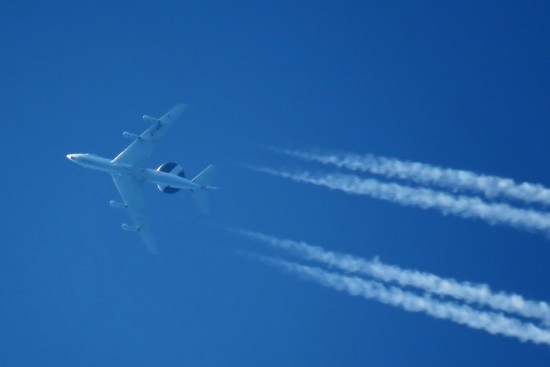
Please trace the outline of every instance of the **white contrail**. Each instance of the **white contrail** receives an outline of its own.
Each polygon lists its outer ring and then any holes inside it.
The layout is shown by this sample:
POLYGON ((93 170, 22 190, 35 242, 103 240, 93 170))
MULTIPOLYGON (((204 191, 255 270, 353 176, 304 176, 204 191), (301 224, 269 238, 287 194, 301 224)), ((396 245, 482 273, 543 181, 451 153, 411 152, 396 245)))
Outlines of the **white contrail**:
POLYGON ((317 261, 350 273, 364 274, 386 282, 394 282, 402 286, 411 286, 441 296, 447 296, 464 301, 490 307, 496 310, 514 313, 523 317, 537 318, 550 325, 550 306, 546 302, 526 300, 520 295, 501 292, 494 293, 487 284, 474 284, 466 282, 459 282, 454 279, 443 278, 433 274, 413 270, 403 269, 393 265, 388 265, 377 260, 369 261, 359 257, 324 250, 323 248, 287 239, 283 239, 261 233, 238 229, 234 231, 251 239, 262 241, 275 247, 284 249, 300 256, 305 259, 317 261))
POLYGON ((307 266, 276 259, 264 259, 285 269, 315 281, 322 285, 356 296, 376 300, 382 303, 398 307, 410 312, 423 312, 435 318, 449 320, 476 329, 484 330, 492 334, 499 334, 505 336, 518 338, 522 341, 529 341, 534 343, 550 345, 550 330, 543 329, 530 323, 526 323, 514 318, 507 317, 498 313, 476 310, 468 306, 447 302, 438 301, 426 296, 419 296, 413 293, 405 291, 397 287, 387 287, 378 282, 365 280, 357 277, 344 275, 325 271, 319 268, 307 266))
POLYGON ((499 197, 519 200, 529 203, 539 203, 550 206, 550 189, 538 184, 524 182, 518 183, 511 179, 489 175, 479 174, 470 171, 445 168, 418 162, 406 161, 370 154, 362 155, 347 153, 330 154, 295 150, 283 150, 273 149, 274 151, 296 157, 308 161, 315 161, 325 164, 329 164, 357 171, 368 172, 392 178, 398 178, 426 185, 433 185, 451 189, 455 189, 479 192, 492 199, 499 197))
POLYGON ((364 195, 379 199, 390 201, 407 206, 414 206, 426 209, 437 209, 446 214, 453 214, 460 217, 481 219, 491 224, 500 224, 530 231, 540 231, 550 236, 550 214, 534 210, 517 208, 501 203, 488 203, 476 197, 459 196, 424 188, 414 188, 393 183, 384 183, 374 179, 364 179, 353 175, 333 174, 313 174, 307 171, 302 171, 295 173, 284 170, 276 170, 269 168, 254 168, 258 171, 289 179, 298 182, 303 182, 338 190, 357 195, 364 195))

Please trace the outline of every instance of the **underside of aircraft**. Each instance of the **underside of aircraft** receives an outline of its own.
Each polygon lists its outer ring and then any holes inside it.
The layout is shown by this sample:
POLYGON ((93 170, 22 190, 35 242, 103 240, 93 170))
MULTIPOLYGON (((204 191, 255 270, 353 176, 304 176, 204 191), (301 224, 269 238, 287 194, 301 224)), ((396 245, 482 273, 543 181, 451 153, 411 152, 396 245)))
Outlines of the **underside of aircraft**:
POLYGON ((169 162, 161 165, 155 170, 146 167, 157 144, 167 132, 171 126, 180 116, 187 106, 178 104, 159 119, 144 115, 143 119, 153 124, 139 136, 124 131, 123 136, 134 140, 128 147, 112 160, 92 154, 68 154, 66 158, 85 167, 110 173, 123 201, 110 200, 110 206, 127 210, 133 222, 133 226, 125 223, 121 226, 125 230, 138 232, 144 241, 148 250, 153 254, 158 254, 158 247, 153 236, 149 220, 145 212, 144 197, 144 182, 150 182, 157 185, 158 189, 164 193, 172 194, 184 189, 190 191, 200 211, 206 214, 209 210, 207 192, 216 188, 209 185, 215 171, 215 167, 210 165, 192 179, 187 179, 182 168, 177 163, 169 162))

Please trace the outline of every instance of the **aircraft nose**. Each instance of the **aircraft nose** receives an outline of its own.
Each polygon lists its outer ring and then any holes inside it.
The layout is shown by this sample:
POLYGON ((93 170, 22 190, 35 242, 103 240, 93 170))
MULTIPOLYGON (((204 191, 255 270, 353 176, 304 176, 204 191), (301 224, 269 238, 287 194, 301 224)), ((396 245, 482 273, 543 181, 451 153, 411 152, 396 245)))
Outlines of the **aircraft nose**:
POLYGON ((66 157, 67 158, 70 160, 74 159, 73 158, 72 154, 67 154, 66 157))

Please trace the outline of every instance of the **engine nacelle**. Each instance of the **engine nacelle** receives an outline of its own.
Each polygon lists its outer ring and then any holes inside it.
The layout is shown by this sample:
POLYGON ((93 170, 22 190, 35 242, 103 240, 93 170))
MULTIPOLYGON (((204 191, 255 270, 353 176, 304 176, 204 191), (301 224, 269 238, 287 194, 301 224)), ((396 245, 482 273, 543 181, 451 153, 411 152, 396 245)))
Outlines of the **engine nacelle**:
MULTIPOLYGON (((157 171, 176 175, 185 178, 184 170, 177 164, 173 162, 169 162, 164 164, 163 164, 157 168, 157 171)), ((171 187, 167 185, 157 185, 159 190, 165 193, 172 194, 180 191, 180 189, 171 187)))
POLYGON ((152 123, 155 123, 159 121, 159 119, 146 115, 142 115, 144 116, 142 117, 144 121, 152 123))
POLYGON ((122 229, 128 231, 132 231, 136 232, 139 231, 139 227, 133 226, 131 226, 125 223, 122 224, 122 229))
POLYGON ((111 207, 118 208, 127 208, 127 205, 123 203, 115 201, 116 200, 111 200, 109 203, 111 207))
POLYGON ((133 139, 139 139, 139 135, 134 134, 126 131, 124 131, 122 135, 123 135, 124 138, 133 139))

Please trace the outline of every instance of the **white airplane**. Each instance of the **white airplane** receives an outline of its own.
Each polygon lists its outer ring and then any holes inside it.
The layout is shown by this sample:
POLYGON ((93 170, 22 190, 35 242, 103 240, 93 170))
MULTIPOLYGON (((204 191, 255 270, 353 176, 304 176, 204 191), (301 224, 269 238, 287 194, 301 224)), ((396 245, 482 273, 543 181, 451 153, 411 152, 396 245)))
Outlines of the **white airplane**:
POLYGON ((106 159, 93 154, 67 154, 66 157, 70 160, 85 167, 110 173, 119 192, 123 202, 109 201, 112 207, 127 209, 134 223, 133 227, 125 223, 121 226, 125 230, 138 232, 143 239, 149 251, 153 254, 158 254, 158 249, 153 236, 149 222, 145 213, 143 194, 144 182, 155 183, 160 191, 171 194, 183 189, 190 190, 201 212, 208 212, 207 191, 216 188, 208 185, 214 173, 214 166, 210 165, 191 180, 185 178, 182 168, 175 163, 170 162, 162 165, 156 169, 145 168, 156 145, 182 113, 187 106, 181 104, 176 106, 159 119, 144 115, 143 120, 154 123, 139 136, 126 132, 122 133, 124 137, 134 139, 132 143, 114 159, 106 159))

